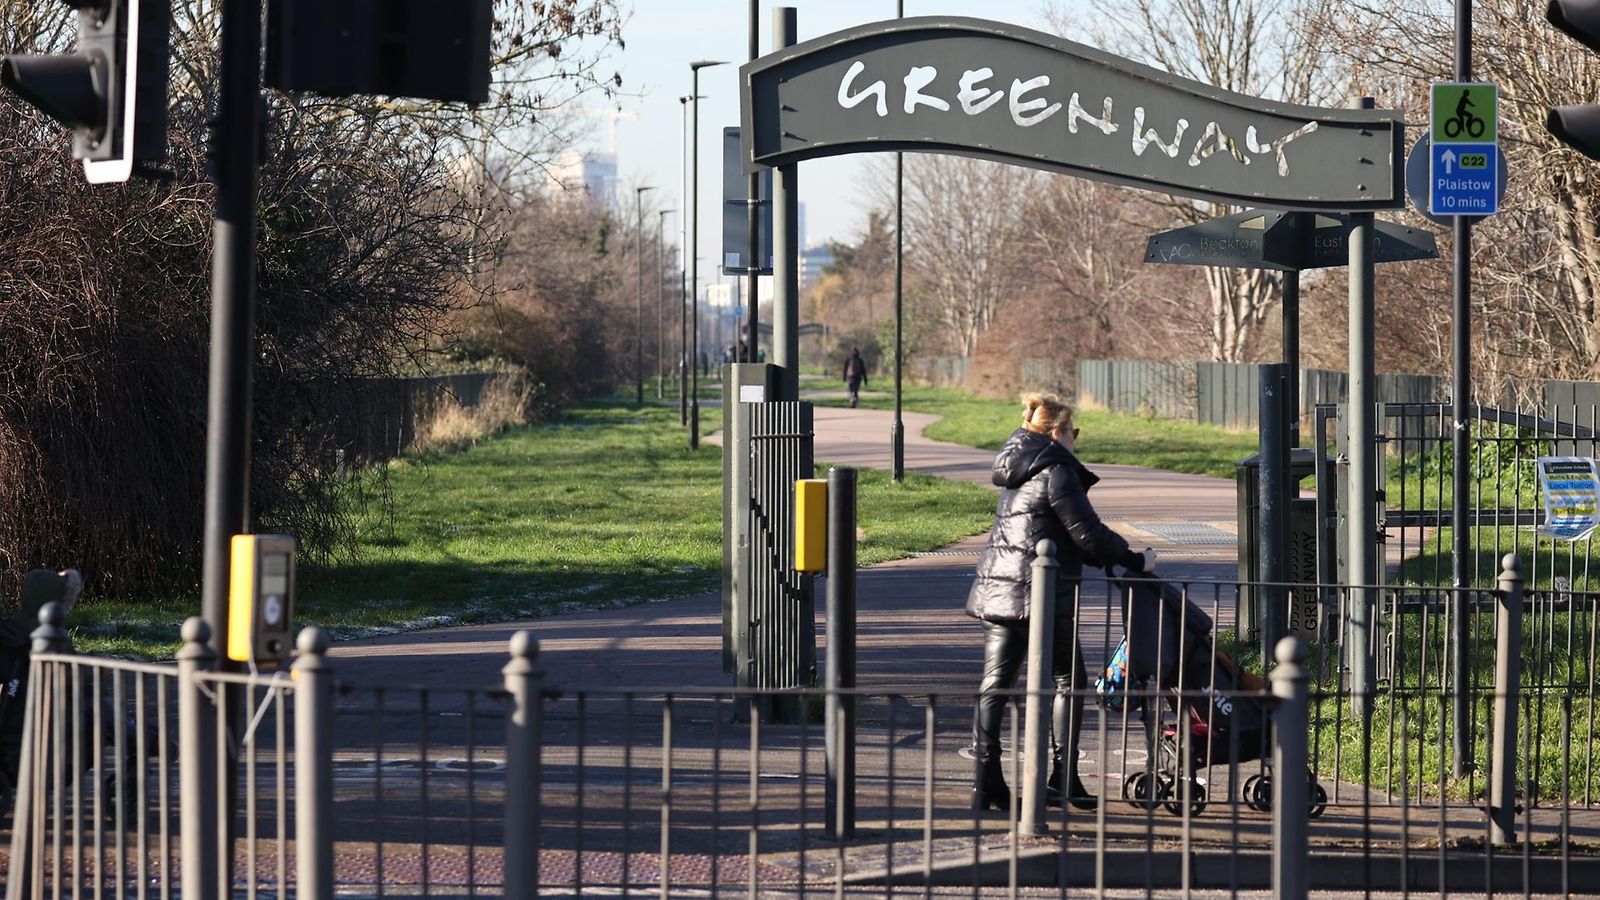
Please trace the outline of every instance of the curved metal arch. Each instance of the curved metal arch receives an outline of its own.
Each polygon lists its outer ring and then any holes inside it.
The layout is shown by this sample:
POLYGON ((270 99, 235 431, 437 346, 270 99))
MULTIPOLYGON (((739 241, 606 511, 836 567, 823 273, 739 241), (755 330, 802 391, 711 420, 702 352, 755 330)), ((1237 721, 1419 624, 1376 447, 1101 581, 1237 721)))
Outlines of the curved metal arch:
POLYGON ((909 151, 966 155, 1202 199, 1245 205, 1312 210, 1370 210, 1403 206, 1403 126, 1399 112, 1300 106, 1228 92, 1033 29, 963 17, 922 17, 873 23, 826 35, 760 58, 741 67, 741 156, 746 172, 821 157, 863 152, 909 151))

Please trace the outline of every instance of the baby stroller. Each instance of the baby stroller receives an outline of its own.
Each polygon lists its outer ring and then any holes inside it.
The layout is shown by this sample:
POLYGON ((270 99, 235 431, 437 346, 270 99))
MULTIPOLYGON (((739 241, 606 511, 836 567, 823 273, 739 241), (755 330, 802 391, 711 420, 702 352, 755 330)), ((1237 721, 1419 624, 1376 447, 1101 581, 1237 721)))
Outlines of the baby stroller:
MULTIPOLYGON (((1135 807, 1152 810, 1157 804, 1180 816, 1187 802, 1190 813, 1198 816, 1209 800, 1206 784, 1195 775, 1213 765, 1231 766, 1259 760, 1262 768, 1243 782, 1240 797, 1250 809, 1270 813, 1272 800, 1272 721, 1268 705, 1256 693, 1265 690, 1265 678, 1246 671, 1214 644, 1212 618, 1174 586, 1147 577, 1112 581, 1122 589, 1124 639, 1096 686, 1108 707, 1141 710, 1147 742, 1147 768, 1124 779, 1123 797, 1135 807), (1153 690, 1168 692, 1165 704, 1143 702, 1136 692, 1153 690)), ((1315 818, 1325 811, 1328 795, 1308 769, 1309 816, 1315 818)))

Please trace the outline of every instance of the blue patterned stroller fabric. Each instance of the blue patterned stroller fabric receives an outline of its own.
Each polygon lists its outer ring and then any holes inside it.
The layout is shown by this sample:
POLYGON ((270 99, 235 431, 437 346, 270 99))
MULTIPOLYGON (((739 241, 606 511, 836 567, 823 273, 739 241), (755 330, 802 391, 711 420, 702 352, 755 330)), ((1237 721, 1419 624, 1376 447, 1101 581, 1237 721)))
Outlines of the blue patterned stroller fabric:
POLYGON ((1128 678, 1128 642, 1125 637, 1116 648, 1109 663, 1096 681, 1095 686, 1102 708, 1119 713, 1124 710, 1135 711, 1143 708, 1144 697, 1136 695, 1129 697, 1129 691, 1143 691, 1148 683, 1146 678, 1138 678, 1130 685, 1128 678))

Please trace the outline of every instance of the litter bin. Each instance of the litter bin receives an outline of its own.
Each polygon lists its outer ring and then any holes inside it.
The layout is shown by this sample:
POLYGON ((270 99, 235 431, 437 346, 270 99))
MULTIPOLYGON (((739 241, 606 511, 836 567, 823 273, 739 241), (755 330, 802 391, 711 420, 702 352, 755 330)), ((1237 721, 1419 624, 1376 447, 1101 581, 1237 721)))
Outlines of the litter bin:
MULTIPOLYGON (((1238 553, 1240 590, 1238 598, 1237 625, 1241 641, 1259 641, 1264 614, 1257 588, 1249 582, 1260 582, 1261 533, 1260 522, 1260 453, 1238 461, 1236 471, 1238 514, 1238 553)), ((1316 474, 1317 456, 1312 448, 1292 448, 1290 452, 1290 480, 1292 494, 1289 513, 1288 582, 1314 586, 1318 581, 1317 556, 1317 504, 1315 498, 1299 497, 1301 481, 1316 474)), ((1316 638, 1320 602, 1316 590, 1291 590, 1287 632, 1309 641, 1316 638)))

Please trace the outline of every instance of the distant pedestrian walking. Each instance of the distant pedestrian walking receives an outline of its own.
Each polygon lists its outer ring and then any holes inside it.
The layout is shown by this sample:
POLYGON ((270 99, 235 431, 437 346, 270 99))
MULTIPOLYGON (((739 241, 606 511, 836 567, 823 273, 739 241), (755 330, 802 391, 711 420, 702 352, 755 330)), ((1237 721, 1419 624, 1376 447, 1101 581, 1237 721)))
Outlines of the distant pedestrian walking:
POLYGON ((852 348, 851 354, 845 363, 843 373, 843 379, 849 392, 850 408, 856 408, 859 403, 859 394, 860 388, 867 383, 867 368, 857 348, 852 348))

